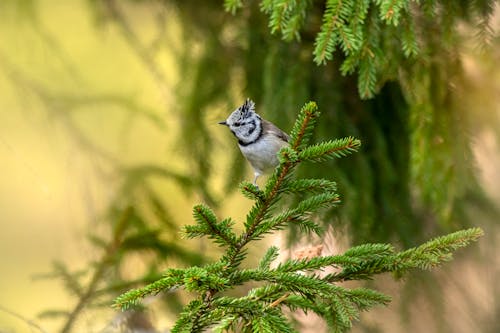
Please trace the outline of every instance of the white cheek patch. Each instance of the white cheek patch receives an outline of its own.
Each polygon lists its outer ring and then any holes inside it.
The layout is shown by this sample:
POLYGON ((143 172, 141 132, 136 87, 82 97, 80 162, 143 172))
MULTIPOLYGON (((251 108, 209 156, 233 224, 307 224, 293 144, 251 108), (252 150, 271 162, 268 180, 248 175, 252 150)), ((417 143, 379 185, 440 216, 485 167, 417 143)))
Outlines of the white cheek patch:
POLYGON ((252 122, 247 123, 249 126, 249 128, 247 132, 247 136, 249 136, 256 130, 257 126, 255 120, 250 121, 252 122))

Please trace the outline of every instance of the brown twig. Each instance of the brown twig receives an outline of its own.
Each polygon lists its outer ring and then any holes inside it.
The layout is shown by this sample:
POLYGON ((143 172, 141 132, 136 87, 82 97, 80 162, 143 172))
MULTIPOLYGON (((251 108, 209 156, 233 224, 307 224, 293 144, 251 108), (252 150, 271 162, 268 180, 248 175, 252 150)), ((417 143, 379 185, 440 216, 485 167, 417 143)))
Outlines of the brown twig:
POLYGON ((70 313, 67 320, 60 333, 69 333, 76 319, 85 306, 95 297, 98 286, 108 267, 110 262, 120 247, 126 227, 128 223, 130 215, 132 212, 132 208, 129 208, 125 210, 122 216, 118 222, 113 233, 113 238, 107 247, 101 259, 100 259, 92 277, 85 291, 83 292, 74 308, 70 313))
POLYGON ((286 293, 276 300, 269 305, 270 308, 272 308, 277 306, 285 300, 291 294, 290 292, 286 292, 286 293))
POLYGON ((29 319, 28 319, 23 316, 19 314, 0 305, 0 311, 2 311, 14 317, 15 317, 24 322, 28 325, 38 330, 43 333, 48 333, 44 329, 33 321, 29 319))

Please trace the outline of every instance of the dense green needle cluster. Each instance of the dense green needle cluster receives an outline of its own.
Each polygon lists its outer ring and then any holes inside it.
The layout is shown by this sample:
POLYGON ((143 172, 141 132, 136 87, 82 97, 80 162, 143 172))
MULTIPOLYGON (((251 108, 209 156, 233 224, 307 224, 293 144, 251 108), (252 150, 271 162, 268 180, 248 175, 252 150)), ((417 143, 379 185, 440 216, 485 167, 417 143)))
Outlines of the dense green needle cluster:
MULTIPOLYGON (((356 72, 358 76, 358 89, 360 96, 366 98, 373 97, 378 80, 391 65, 388 61, 393 56, 386 54, 387 51, 400 53, 406 58, 412 58, 426 51, 429 47, 423 37, 428 31, 416 29, 419 19, 438 19, 441 12, 448 16, 442 23, 444 31, 453 30, 456 17, 464 11, 470 11, 464 15, 468 18, 478 15, 486 18, 478 23, 478 36, 485 41, 491 40, 492 29, 488 22, 494 11, 494 1, 489 0, 466 2, 443 0, 412 1, 408 0, 327 0, 319 6, 323 11, 320 23, 308 18, 316 11, 315 2, 308 0, 261 0, 259 9, 268 16, 270 32, 276 34, 280 34, 284 41, 300 40, 304 30, 313 30, 315 34, 313 54, 315 64, 325 64, 333 59, 335 52, 342 52, 338 57, 343 59, 340 69, 344 75, 356 72)), ((244 5, 242 0, 225 0, 225 9, 233 13, 244 5)))
POLYGON ((195 299, 185 306, 171 332, 201 332, 209 327, 216 332, 296 332, 297 328, 285 314, 299 309, 308 312, 314 312, 325 320, 333 332, 341 332, 350 328, 353 321, 359 318, 360 312, 378 305, 385 305, 391 300, 388 296, 367 288, 347 288, 341 285, 342 281, 371 279, 375 274, 390 272, 400 275, 414 268, 428 269, 450 259, 453 251, 480 237, 483 231, 476 228, 461 231, 435 239, 418 247, 401 252, 386 244, 366 244, 354 247, 341 254, 290 259, 271 265, 277 259, 279 252, 277 247, 270 247, 255 268, 247 269, 241 268, 241 263, 246 259, 248 246, 261 239, 267 234, 295 225, 305 232, 321 233, 321 227, 310 218, 312 214, 322 208, 336 205, 340 201, 333 181, 322 179, 292 179, 294 167, 303 162, 319 162, 332 158, 344 157, 360 148, 360 141, 350 137, 310 145, 311 134, 320 113, 315 103, 311 101, 303 107, 291 132, 291 145, 279 152, 280 164, 262 190, 249 182, 243 182, 240 187, 241 193, 255 202, 243 222, 243 231, 238 234, 233 227, 236 222, 229 218, 220 220, 210 208, 201 204, 194 207, 193 214, 196 224, 183 227, 183 235, 188 238, 207 236, 225 251, 218 261, 201 267, 195 266, 183 269, 168 269, 162 278, 142 288, 129 291, 115 299, 115 306, 124 310, 136 304, 145 296, 182 288, 197 295, 195 299), (224 292, 248 282, 259 282, 246 295, 229 296, 224 292), (300 194, 303 199, 284 209, 280 203, 282 198, 290 194, 300 194), (331 268, 328 274, 318 274, 327 268, 331 268))

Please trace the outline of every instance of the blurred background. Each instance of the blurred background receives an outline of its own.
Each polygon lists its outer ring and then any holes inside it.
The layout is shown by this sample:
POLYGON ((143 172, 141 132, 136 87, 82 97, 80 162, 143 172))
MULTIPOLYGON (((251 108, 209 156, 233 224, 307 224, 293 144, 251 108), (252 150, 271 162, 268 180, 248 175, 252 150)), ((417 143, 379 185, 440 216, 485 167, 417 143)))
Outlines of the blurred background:
MULTIPOLYGON (((357 73, 342 75, 340 69, 345 56, 340 50, 324 65, 315 65, 312 53, 315 37, 319 30, 324 4, 313 3, 299 41, 269 32, 268 19, 256 2, 246 2, 234 15, 224 10, 222 1, 88 0, 1 0, 0 5, 0 217, 0 332, 74 332, 167 331, 186 296, 180 292, 149 298, 144 312, 128 316, 109 307, 114 297, 127 290, 155 280, 166 267, 201 264, 218 255, 209 242, 180 240, 179 227, 192 222, 191 206, 204 201, 221 216, 244 217, 251 203, 239 195, 236 187, 241 180, 253 178, 231 134, 218 124, 248 96, 255 100, 258 112, 288 132, 298 111, 306 101, 316 100, 322 113, 315 140, 352 136, 362 139, 362 151, 339 161, 301 167, 296 174, 337 180, 344 204, 320 217, 332 234, 324 241, 331 252, 361 242, 390 242, 405 249, 435 236, 470 226, 482 226, 486 234, 478 243, 460 252, 454 261, 433 272, 419 272, 400 282, 386 275, 369 284, 394 297, 391 305, 365 314, 353 332, 500 332, 500 301, 499 221, 500 197, 500 72, 499 7, 494 1, 460 2, 441 1, 433 18, 421 16, 413 24, 421 53, 405 55, 395 38, 398 27, 386 27, 379 31, 381 67, 373 84, 373 96, 362 95, 357 73)), ((271 236, 265 240, 293 248, 318 244, 321 240, 298 239, 293 231, 277 240, 271 236)), ((301 331, 322 330, 311 320, 301 331)))

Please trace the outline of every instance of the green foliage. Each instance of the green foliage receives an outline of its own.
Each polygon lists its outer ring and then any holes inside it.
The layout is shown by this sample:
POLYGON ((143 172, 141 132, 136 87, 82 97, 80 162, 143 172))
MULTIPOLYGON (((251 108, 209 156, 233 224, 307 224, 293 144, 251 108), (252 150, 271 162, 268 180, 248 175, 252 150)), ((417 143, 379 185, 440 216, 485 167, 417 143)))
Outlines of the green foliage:
POLYGON ((437 238, 427 242, 417 247, 396 253, 392 247, 385 244, 366 244, 352 248, 343 255, 342 259, 347 261, 345 265, 341 265, 342 270, 336 273, 329 274, 325 279, 330 282, 334 282, 350 280, 371 279, 372 275, 388 272, 393 272, 396 276, 400 276, 409 270, 414 268, 423 269, 429 269, 446 261, 451 260, 453 251, 465 246, 470 242, 475 240, 484 234, 480 228, 471 228, 437 238))
POLYGON ((236 244, 236 235, 231 230, 231 228, 234 224, 231 219, 226 219, 222 221, 218 222, 214 212, 209 207, 202 205, 196 205, 193 210, 193 215, 198 224, 184 227, 184 233, 188 239, 206 235, 215 240, 215 242, 222 246, 230 246, 236 244))
MULTIPOLYGON (((142 195, 131 195, 130 200, 137 199, 135 205, 130 204, 124 207, 116 206, 111 206, 107 215, 109 237, 99 237, 94 231, 88 236, 91 243, 98 251, 99 257, 90 259, 86 269, 73 271, 65 263, 55 262, 51 273, 44 276, 62 280, 65 287, 75 299, 75 303, 71 308, 63 310, 51 309, 44 311, 43 316, 59 317, 65 320, 60 332, 71 332, 82 312, 91 307, 107 307, 110 301, 117 295, 135 286, 151 283, 144 290, 138 291, 133 296, 137 298, 169 289, 175 287, 181 271, 173 269, 169 270, 162 275, 160 270, 168 259, 172 259, 193 264, 200 264, 203 260, 202 255, 184 248, 165 235, 174 232, 175 225, 157 194, 147 186, 147 182, 132 182, 136 185, 126 184, 127 189, 132 192, 139 191, 142 195), (148 260, 144 258, 143 262, 146 268, 136 273, 136 277, 125 276, 122 267, 126 266, 131 257, 144 255, 154 253, 154 258, 148 260), (145 204, 140 206, 139 201, 145 204)), ((178 295, 172 295, 166 305, 172 309, 177 309, 179 301, 178 295)), ((208 208, 199 212, 200 220, 205 217, 201 214, 208 212, 208 208)), ((217 281, 210 280, 212 286, 217 286, 217 281)), ((150 173, 146 172, 141 176, 146 176, 150 173)), ((115 204, 119 205, 120 197, 115 204)), ((125 178, 130 181, 134 178, 125 178)), ((211 213, 207 213, 208 219, 211 213)))
MULTIPOLYGON (((199 108, 183 107, 181 131, 193 143, 183 148, 193 165, 212 166, 211 154, 199 148, 208 143, 198 143, 198 132, 190 126, 209 113, 211 118, 223 118, 238 98, 252 96, 259 106, 259 112, 282 128, 290 128, 294 117, 291 110, 303 100, 314 100, 321 104, 323 121, 310 139, 321 141, 334 137, 355 136, 365 142, 364 154, 348 159, 332 159, 320 165, 304 164, 296 171, 302 177, 333 177, 344 182, 346 203, 343 211, 327 210, 323 221, 339 220, 348 225, 355 242, 400 240, 405 246, 412 246, 425 239, 424 231, 447 232, 471 225, 468 211, 489 205, 479 186, 473 163, 469 133, 478 132, 471 125, 470 108, 464 109, 464 79, 460 57, 467 51, 465 42, 469 40, 486 48, 495 41, 491 27, 492 0, 468 2, 438 0, 434 1, 283 1, 265 0, 255 2, 243 1, 234 14, 221 15, 217 10, 218 2, 206 2, 201 6, 194 2, 174 1, 179 10, 183 29, 192 33, 184 35, 190 45, 204 45, 196 58, 192 56, 192 48, 187 46, 179 56, 183 65, 199 74, 189 76, 196 82, 190 92, 181 96, 181 103, 196 103, 199 108), (328 60, 324 58, 324 65, 318 66, 314 59, 319 54, 320 34, 327 29, 323 24, 325 16, 334 15, 335 9, 339 14, 335 36, 337 43, 328 60), (234 94, 227 95, 227 86, 234 87, 234 94), (481 33, 482 37, 472 38, 471 31, 481 33), (207 110, 197 114, 188 110, 207 110), (212 93, 215 89, 223 92, 219 95, 212 93), (215 57, 214 49, 221 53, 215 57), (418 222, 424 216, 425 223, 418 222)), ((231 155, 225 178, 224 194, 236 190, 247 166, 234 144, 224 153, 231 155)), ((213 170, 207 168, 207 173, 198 179, 204 182, 213 170)), ((211 121, 200 125, 204 129, 211 129, 211 121)))
MULTIPOLYGON (((401 53, 406 57, 413 57, 421 54, 420 44, 426 42, 425 38, 420 38, 417 34, 414 18, 430 20, 435 19, 442 13, 447 16, 442 18, 443 30, 449 31, 456 23, 458 17, 450 14, 460 14, 472 9, 479 14, 478 30, 482 40, 491 40, 491 28, 489 24, 495 1, 475 1, 467 8, 468 4, 449 1, 422 1, 414 2, 407 0, 325 0, 320 26, 315 38, 313 52, 315 64, 324 64, 332 60, 335 51, 341 51, 344 59, 341 68, 344 74, 351 73, 357 70, 359 95, 364 98, 374 97, 381 74, 387 70, 388 52, 401 53)), ((260 8, 269 18, 269 26, 271 33, 280 33, 284 41, 300 40, 300 34, 311 11, 311 1, 279 0, 265 0, 260 2, 260 8)), ((242 1, 226 0, 225 9, 233 13, 243 6, 242 1)), ((309 19, 309 23, 315 22, 309 19)))
POLYGON ((241 0, 226 0, 224 3, 224 9, 234 14, 235 13, 237 9, 241 8, 243 5, 241 0))
POLYGON ((333 158, 340 158, 358 150, 361 142, 350 137, 312 145, 308 142, 319 114, 315 103, 308 103, 302 109, 294 126, 290 147, 280 151, 280 163, 263 190, 245 181, 239 188, 245 196, 255 201, 246 218, 243 231, 238 235, 234 232, 232 219, 219 220, 213 211, 205 205, 195 205, 193 213, 196 224, 184 227, 184 234, 188 237, 208 236, 216 244, 225 248, 225 252, 217 262, 203 266, 194 266, 182 269, 169 269, 162 278, 142 288, 131 290, 115 299, 114 306, 124 309, 134 306, 145 296, 167 291, 180 287, 196 295, 194 300, 184 307, 171 332, 201 332, 210 327, 217 332, 297 332, 292 323, 285 315, 285 310, 301 310, 314 312, 323 318, 333 332, 343 332, 352 327, 352 321, 359 319, 360 312, 390 302, 390 297, 368 288, 347 288, 338 284, 344 281, 370 279, 377 274, 391 272, 399 276, 414 268, 429 269, 451 259, 452 252, 467 245, 482 235, 482 230, 478 228, 459 231, 430 241, 409 250, 398 252, 388 244, 366 244, 354 247, 342 254, 290 259, 271 267, 280 251, 274 246, 270 247, 259 262, 257 268, 247 269, 241 267, 249 244, 259 240, 266 234, 297 224, 307 231, 321 232, 321 227, 309 219, 310 215, 325 207, 330 207, 339 202, 335 183, 322 179, 291 179, 294 169, 305 160, 318 162, 333 158), (223 293, 248 282, 258 282, 260 286, 253 288, 244 296, 229 296, 223 293), (306 197, 288 207, 280 209, 280 203, 285 194, 298 194, 306 197), (318 273, 328 268, 333 269, 333 273, 322 275, 318 273))
POLYGON ((338 158, 343 157, 353 152, 355 152, 360 145, 360 141, 350 137, 342 139, 329 141, 314 145, 308 147, 300 152, 298 156, 300 160, 305 161, 322 162, 329 159, 338 158))

